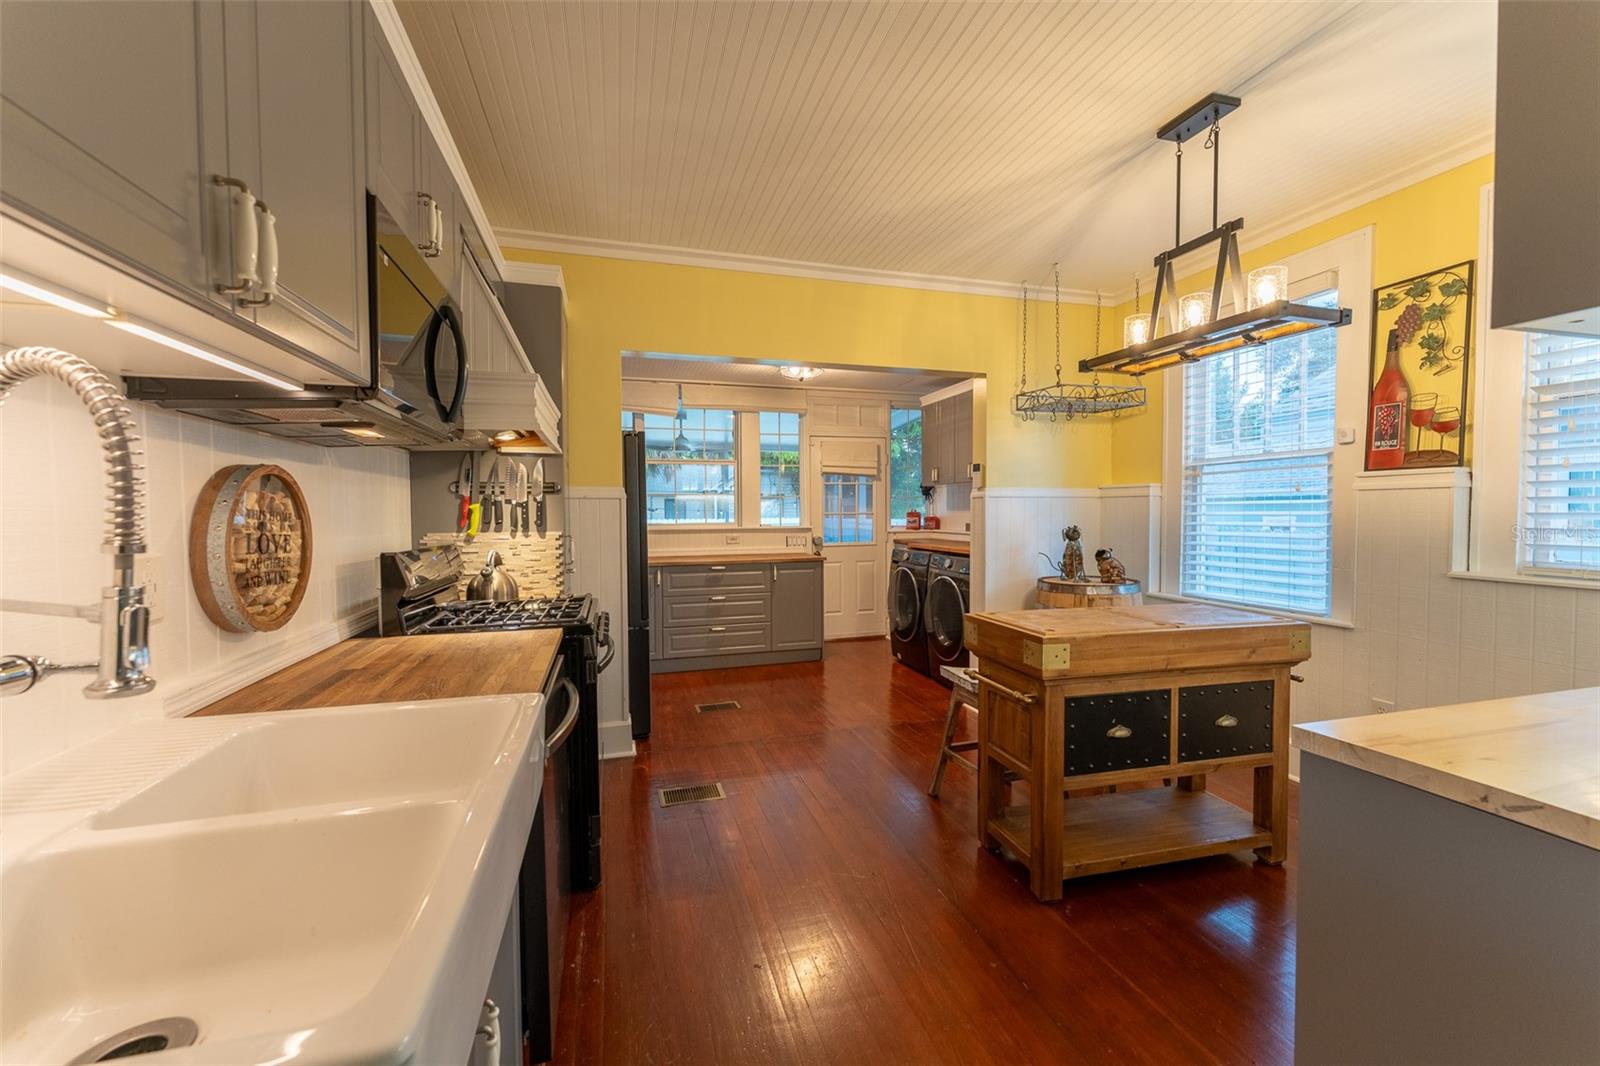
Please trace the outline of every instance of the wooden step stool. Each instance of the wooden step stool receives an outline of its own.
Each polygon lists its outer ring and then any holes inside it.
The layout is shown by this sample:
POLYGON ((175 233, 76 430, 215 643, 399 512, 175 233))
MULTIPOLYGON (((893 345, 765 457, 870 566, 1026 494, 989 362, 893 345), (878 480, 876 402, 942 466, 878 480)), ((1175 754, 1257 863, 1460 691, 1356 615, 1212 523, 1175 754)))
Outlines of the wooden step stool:
POLYGON ((939 753, 931 785, 928 790, 929 796, 938 797, 947 764, 952 758, 976 773, 978 768, 975 760, 962 756, 958 752, 976 749, 979 745, 977 740, 957 742, 953 740, 964 705, 978 709, 978 692, 977 683, 968 667, 940 666, 940 673, 952 686, 948 711, 939 753))

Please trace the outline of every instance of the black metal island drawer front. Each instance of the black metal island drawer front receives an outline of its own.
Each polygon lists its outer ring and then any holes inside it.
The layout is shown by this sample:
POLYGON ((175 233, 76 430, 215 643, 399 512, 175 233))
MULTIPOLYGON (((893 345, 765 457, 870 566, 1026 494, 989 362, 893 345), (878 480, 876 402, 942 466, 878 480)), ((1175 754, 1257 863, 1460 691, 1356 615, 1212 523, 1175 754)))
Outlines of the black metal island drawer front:
POLYGON ((1272 752, 1274 683, 1271 679, 1249 682, 1185 687, 1179 688, 1179 761, 1184 762, 1272 752))
POLYGON ((1064 773, 1068 776, 1106 772, 1161 765, 1170 762, 1171 689, 1164 689, 1072 697, 1065 700, 1066 743, 1064 773))

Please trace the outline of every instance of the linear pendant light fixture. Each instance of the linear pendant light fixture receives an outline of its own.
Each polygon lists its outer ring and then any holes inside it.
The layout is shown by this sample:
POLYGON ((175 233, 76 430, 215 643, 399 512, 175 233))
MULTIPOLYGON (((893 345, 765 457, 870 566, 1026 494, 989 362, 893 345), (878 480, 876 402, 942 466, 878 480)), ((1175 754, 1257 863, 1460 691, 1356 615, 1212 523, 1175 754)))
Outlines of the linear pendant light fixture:
POLYGON ((1079 361, 1080 372, 1111 371, 1138 375, 1317 329, 1349 325, 1353 316, 1350 308, 1320 308, 1288 300, 1286 271, 1277 265, 1250 272, 1248 287, 1240 266, 1238 237, 1245 220, 1218 221, 1218 180, 1220 172, 1220 120, 1241 105, 1240 98, 1214 92, 1162 127, 1156 138, 1175 143, 1177 188, 1174 229, 1175 246, 1155 256, 1156 279, 1152 306, 1146 323, 1137 314, 1125 324, 1125 348, 1079 361), (1185 242, 1181 236, 1182 144, 1202 131, 1208 131, 1207 145, 1213 156, 1212 230, 1185 242), (1211 290, 1177 297, 1174 261, 1215 242, 1219 249, 1211 290), (1225 284, 1232 299, 1233 313, 1220 317, 1225 284), (1167 333, 1157 335, 1165 312, 1167 333))

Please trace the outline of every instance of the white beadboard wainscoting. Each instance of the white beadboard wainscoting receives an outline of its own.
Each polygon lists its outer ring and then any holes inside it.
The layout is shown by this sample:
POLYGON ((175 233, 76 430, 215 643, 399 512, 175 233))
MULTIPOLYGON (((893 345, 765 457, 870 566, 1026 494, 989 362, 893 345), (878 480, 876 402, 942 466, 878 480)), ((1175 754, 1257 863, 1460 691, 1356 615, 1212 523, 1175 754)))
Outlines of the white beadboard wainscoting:
POLYGON ((621 487, 567 486, 564 491, 567 504, 567 550, 571 569, 570 590, 595 595, 598 610, 610 612, 610 633, 616 647, 616 659, 600 677, 598 686, 600 754, 602 758, 629 757, 635 753, 627 697, 628 647, 626 569, 626 496, 621 487))
MULTIPOLYGON (((1312 656, 1295 671, 1306 679, 1292 690, 1292 720, 1298 723, 1373 714, 1380 700, 1398 710, 1600 685, 1600 588, 1557 587, 1520 581, 1450 576, 1465 560, 1470 474, 1466 469, 1365 475, 1355 478, 1354 591, 1351 624, 1312 622, 1312 656)), ((1161 550, 1159 494, 1150 504, 1150 533, 1155 550, 1161 550)), ((1133 538, 1138 504, 1124 496, 1128 532, 1114 535, 1133 538)), ((1176 531, 1166 532, 1166 550, 1176 552, 1176 531)), ((1298 751, 1291 754, 1291 770, 1298 777, 1298 751)), ((1156 596, 1178 590, 1157 589, 1156 596)))
MULTIPOLYGON (((1092 569, 1094 549, 1103 546, 1101 536, 1102 506, 1101 489, 1092 488, 989 488, 972 492, 972 609, 991 611, 1019 610, 1034 606, 1033 594, 1039 577, 1054 573, 1054 567, 1039 556, 1039 552, 1058 560, 1063 546, 1061 530, 1068 525, 1078 525, 1087 565, 1092 569)), ((1130 576, 1140 576, 1132 566, 1128 567, 1130 576)))
MULTIPOLYGON (((137 718, 185 714, 372 624, 376 609, 377 554, 409 546, 409 455, 394 449, 320 448, 133 404, 145 446, 148 534, 158 609, 150 640, 157 688, 142 697, 91 701, 81 693, 91 675, 57 675, 25 694, 0 701, 0 771, 8 774, 137 718), (204 616, 192 591, 187 559, 189 517, 202 486, 220 466, 263 462, 284 466, 306 493, 312 521, 314 552, 310 586, 296 616, 278 632, 225 634, 204 616)), ((100 589, 110 582, 110 562, 100 548, 104 527, 104 467, 99 441, 88 414, 72 391, 53 379, 24 382, 13 391, 0 411, 0 597, 65 604, 97 603, 100 589)), ((87 621, 0 612, 0 652, 43 655, 59 661, 93 660, 98 654, 98 626, 87 621)))

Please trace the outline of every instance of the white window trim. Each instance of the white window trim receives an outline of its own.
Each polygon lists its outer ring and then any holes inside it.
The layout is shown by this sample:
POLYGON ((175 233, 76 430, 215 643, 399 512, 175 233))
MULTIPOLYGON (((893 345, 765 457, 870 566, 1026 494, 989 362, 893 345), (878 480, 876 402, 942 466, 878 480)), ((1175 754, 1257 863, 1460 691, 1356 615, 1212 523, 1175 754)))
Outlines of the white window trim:
MULTIPOLYGON (((1291 294, 1298 297, 1337 284, 1340 306, 1352 308, 1352 323, 1337 330, 1335 401, 1336 443, 1333 450, 1330 493, 1332 548, 1331 605, 1330 615, 1294 615, 1309 621, 1349 628, 1353 625, 1355 588, 1355 477, 1361 473, 1370 359, 1373 227, 1368 226, 1280 261, 1289 268, 1291 294)), ((1183 374, 1163 371, 1163 488, 1161 508, 1162 565, 1156 594, 1163 598, 1207 603, 1180 594, 1183 459, 1182 448, 1183 374)))
MULTIPOLYGON (((741 533, 746 532, 784 532, 790 534, 808 533, 812 530, 806 518, 811 491, 809 467, 805 460, 809 440, 808 421, 805 414, 785 407, 774 407, 767 410, 798 414, 800 421, 800 448, 801 462, 800 507, 801 521, 800 525, 767 525, 760 522, 760 444, 759 411, 732 408, 735 421, 734 439, 735 501, 734 521, 728 523, 647 523, 648 528, 664 531, 741 533)), ((685 407, 717 410, 730 410, 711 403, 693 403, 685 407)), ((642 429, 641 411, 633 411, 635 431, 642 429)))
POLYGON ((1489 328, 1494 272, 1493 237, 1494 187, 1492 181, 1480 189, 1478 287, 1474 328, 1478 336, 1470 429, 1472 436, 1472 486, 1470 514, 1466 529, 1457 535, 1456 558, 1466 557, 1466 570, 1451 571, 1451 577, 1581 589, 1600 588, 1600 581, 1569 571, 1532 569, 1519 567, 1515 530, 1521 521, 1520 504, 1526 388, 1526 332, 1489 328))

